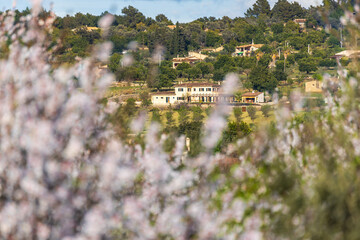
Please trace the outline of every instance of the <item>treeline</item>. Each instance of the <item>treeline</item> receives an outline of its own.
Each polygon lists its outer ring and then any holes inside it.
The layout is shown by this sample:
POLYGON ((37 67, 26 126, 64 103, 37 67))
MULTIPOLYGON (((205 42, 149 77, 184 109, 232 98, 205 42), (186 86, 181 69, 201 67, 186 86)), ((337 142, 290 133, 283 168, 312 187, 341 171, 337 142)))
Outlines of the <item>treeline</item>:
MULTIPOLYGON (((348 33, 342 30, 340 19, 345 9, 351 9, 354 4, 352 1, 324 1, 322 5, 315 7, 304 8, 297 2, 290 3, 286 0, 279 0, 271 10, 268 0, 257 0, 252 7, 247 10, 244 18, 239 17, 232 19, 225 16, 218 19, 214 17, 203 17, 189 23, 175 24, 164 14, 160 14, 153 19, 145 16, 137 9, 131 6, 125 7, 120 15, 114 15, 114 21, 105 40, 100 29, 97 29, 98 20, 108 12, 103 12, 100 16, 78 13, 73 16, 58 17, 55 22, 52 36, 54 43, 60 40, 61 44, 54 53, 57 64, 74 63, 77 57, 85 57, 89 55, 94 44, 106 40, 110 40, 113 44, 113 52, 108 66, 116 75, 118 80, 136 80, 147 83, 148 87, 157 88, 168 87, 172 85, 175 79, 180 77, 194 80, 198 78, 220 80, 229 72, 235 72, 245 75, 244 86, 261 91, 273 91, 280 81, 288 80, 287 69, 297 67, 301 71, 307 73, 315 71, 318 66, 335 67, 336 62, 328 58, 340 49, 341 33, 346 40, 348 33), (178 56, 186 56, 189 51, 200 51, 211 56, 204 61, 193 66, 183 63, 176 70, 172 69, 171 58, 178 56), (254 53, 249 58, 231 57, 237 45, 252 43, 265 44, 258 52, 254 53), (124 67, 120 64, 128 45, 135 40, 143 51, 127 52, 133 57, 133 65, 124 67), (164 47, 164 60, 156 70, 151 60, 151 56, 158 46, 164 47), (306 18, 306 32, 301 29, 293 20, 299 18, 306 18), (274 68, 269 70, 269 65, 275 54, 278 59, 274 68), (206 52, 206 49, 224 46, 221 52, 206 52), (285 51, 289 51, 285 58, 285 51), (87 27, 93 27, 90 31, 87 27)), ((29 8, 22 12, 16 11, 16 19, 29 13, 29 8)), ((45 12, 41 15, 46 16, 49 12, 45 12)))
MULTIPOLYGON (((343 6, 352 6, 352 2, 325 1, 321 6, 304 8, 297 2, 290 3, 286 0, 279 0, 271 10, 267 0, 258 0, 245 14, 245 18, 238 17, 233 19, 225 16, 218 19, 214 17, 203 17, 189 23, 182 24, 177 23, 174 29, 167 27, 173 24, 164 14, 160 14, 153 19, 145 16, 136 8, 129 6, 122 9, 122 15, 115 15, 109 37, 114 45, 114 52, 121 52, 126 49, 128 43, 135 40, 140 44, 149 48, 150 52, 154 51, 156 46, 160 45, 166 47, 166 59, 179 55, 186 55, 187 51, 198 50, 205 47, 215 47, 224 45, 226 54, 233 52, 235 46, 244 43, 249 43, 253 40, 257 43, 271 44, 275 41, 280 45, 290 37, 288 31, 283 32, 283 24, 297 18, 307 18, 307 28, 325 27, 327 23, 334 29, 340 28, 340 18, 343 14, 343 6)), ((98 27, 98 20, 108 12, 104 12, 99 16, 89 14, 77 13, 73 16, 58 17, 54 25, 56 29, 53 36, 62 38, 65 47, 58 54, 73 53, 80 56, 84 56, 89 53, 88 48, 92 43, 100 40, 100 36, 96 33, 87 33, 80 31, 75 32, 70 30, 84 26, 93 27, 98 27)), ((297 48, 302 48, 301 43, 306 43, 297 39, 289 42, 297 48)), ((21 12, 17 12, 18 16, 27 15, 29 8, 21 12)), ((72 60, 74 56, 63 57, 63 60, 72 60)))

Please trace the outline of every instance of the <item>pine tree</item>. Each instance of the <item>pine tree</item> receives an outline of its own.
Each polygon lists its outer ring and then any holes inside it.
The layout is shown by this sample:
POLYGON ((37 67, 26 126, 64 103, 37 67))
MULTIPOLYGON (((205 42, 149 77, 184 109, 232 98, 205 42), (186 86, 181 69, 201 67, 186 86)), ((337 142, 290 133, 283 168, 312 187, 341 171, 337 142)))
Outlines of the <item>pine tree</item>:
POLYGON ((245 14, 246 17, 252 17, 252 16, 257 18, 258 16, 262 14, 265 15, 270 15, 271 10, 270 9, 270 5, 268 1, 266 0, 257 0, 253 5, 253 7, 248 9, 246 13, 245 14))

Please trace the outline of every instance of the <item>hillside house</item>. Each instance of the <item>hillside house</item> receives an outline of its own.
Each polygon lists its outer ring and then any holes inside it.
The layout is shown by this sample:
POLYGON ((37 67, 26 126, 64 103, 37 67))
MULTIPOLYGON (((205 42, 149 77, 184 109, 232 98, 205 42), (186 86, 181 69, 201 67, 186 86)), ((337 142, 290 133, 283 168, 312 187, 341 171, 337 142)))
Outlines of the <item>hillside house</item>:
POLYGON ((203 60, 195 56, 190 56, 188 57, 181 57, 173 58, 172 60, 173 64, 173 68, 176 69, 176 68, 179 64, 184 62, 189 64, 192 65, 198 62, 202 61, 203 60))
POLYGON ((300 29, 305 29, 306 27, 306 21, 308 20, 304 19, 294 19, 294 22, 298 24, 300 27, 300 29))
POLYGON ((201 50, 201 52, 206 52, 213 53, 220 52, 224 50, 224 48, 222 45, 221 47, 215 48, 206 48, 201 50))
POLYGON ((259 49, 264 45, 262 44, 257 44, 251 43, 253 44, 250 44, 238 46, 235 48, 235 52, 234 55, 237 56, 246 57, 250 57, 252 52, 254 52, 259 49))
POLYGON ((152 102, 154 106, 160 106, 165 105, 176 104, 177 102, 177 100, 175 92, 160 92, 156 93, 152 93, 151 96, 151 102, 152 102))
POLYGON ((247 92, 249 93, 244 93, 242 96, 242 102, 245 103, 261 103, 265 102, 264 97, 264 93, 262 92, 247 92))
POLYGON ((323 91, 322 88, 322 82, 315 80, 314 81, 310 81, 305 83, 305 92, 308 93, 321 93, 323 91))
POLYGON ((204 60, 209 56, 207 55, 196 52, 193 52, 191 50, 188 54, 189 57, 195 57, 201 60, 204 60))
POLYGON ((343 51, 342 51, 338 53, 337 53, 333 56, 331 56, 331 58, 340 59, 344 57, 349 58, 359 58, 360 56, 360 50, 345 50, 343 51))
POLYGON ((155 93, 151 95, 151 100, 154 106, 163 106, 171 104, 190 103, 215 103, 221 101, 232 102, 236 101, 235 100, 234 96, 225 96, 221 94, 220 89, 220 85, 211 83, 186 83, 182 84, 174 85, 175 91, 173 92, 163 92, 155 93))

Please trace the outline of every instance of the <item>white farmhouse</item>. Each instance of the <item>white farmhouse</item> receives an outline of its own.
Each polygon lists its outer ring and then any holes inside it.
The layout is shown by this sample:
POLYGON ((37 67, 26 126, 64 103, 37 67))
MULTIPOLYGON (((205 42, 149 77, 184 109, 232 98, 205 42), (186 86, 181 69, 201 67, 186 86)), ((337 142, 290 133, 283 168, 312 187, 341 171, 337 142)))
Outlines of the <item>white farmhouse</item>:
POLYGON ((242 96, 242 102, 245 103, 261 103, 265 102, 264 97, 264 93, 262 92, 247 92, 249 93, 244 93, 242 96))
POLYGON ((155 93, 151 94, 151 102, 156 106, 162 106, 166 105, 175 104, 177 103, 177 99, 175 93, 176 92, 157 92, 159 93, 155 93))
POLYGON ((175 92, 161 92, 152 94, 151 98, 153 105, 157 105, 159 106, 164 105, 184 103, 214 103, 220 101, 220 100, 228 102, 234 102, 234 96, 225 96, 221 94, 220 89, 220 85, 211 83, 186 83, 182 84, 174 85, 175 89, 175 92))

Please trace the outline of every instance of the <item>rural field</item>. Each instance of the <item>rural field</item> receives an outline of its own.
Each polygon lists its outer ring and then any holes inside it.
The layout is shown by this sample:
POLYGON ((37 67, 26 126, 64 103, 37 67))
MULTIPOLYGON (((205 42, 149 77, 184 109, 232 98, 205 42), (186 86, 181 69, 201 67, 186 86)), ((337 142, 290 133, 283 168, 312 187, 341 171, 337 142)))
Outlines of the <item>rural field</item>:
POLYGON ((123 2, 54 0, 50 8, 47 1, 20 1, 12 3, 0 2, 0 239, 11 240, 81 240, 85 239, 190 240, 260 240, 297 239, 360 240, 360 120, 360 91, 359 58, 360 14, 358 1, 306 1, 300 2, 283 0, 165 1, 160 0, 123 2))

